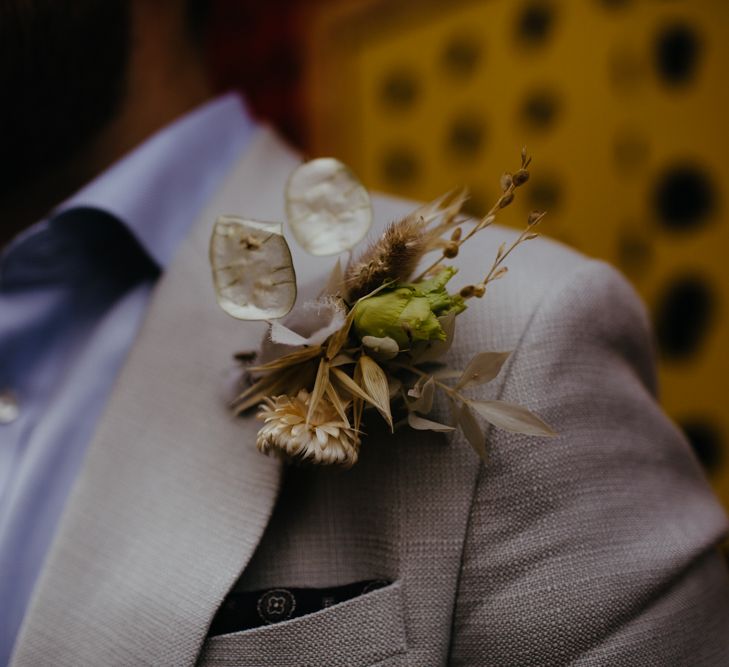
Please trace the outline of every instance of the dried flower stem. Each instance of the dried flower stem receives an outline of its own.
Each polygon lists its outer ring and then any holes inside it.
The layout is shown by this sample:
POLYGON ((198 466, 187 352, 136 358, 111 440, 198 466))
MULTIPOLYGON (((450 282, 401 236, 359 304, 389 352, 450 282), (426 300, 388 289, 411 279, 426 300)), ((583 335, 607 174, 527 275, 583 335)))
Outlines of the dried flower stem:
POLYGON ((456 256, 460 247, 474 235, 492 224, 495 220, 495 211, 498 210, 498 202, 492 208, 487 215, 482 218, 465 236, 458 240, 448 243, 444 249, 440 257, 419 274, 412 282, 418 282, 422 280, 429 274, 433 272, 440 266, 444 259, 449 259, 448 254, 452 257, 456 256), (456 247, 455 252, 453 248, 454 243, 456 247))
POLYGON ((530 231, 531 227, 527 227, 511 245, 510 247, 503 252, 498 254, 494 261, 490 270, 480 285, 484 287, 490 282, 502 276, 506 271, 506 267, 499 268, 508 255, 521 243, 524 241, 536 238, 537 234, 530 231))
POLYGON ((528 165, 532 162, 524 147, 521 154, 521 166, 514 177, 510 174, 504 174, 501 183, 503 192, 491 208, 465 236, 452 239, 443 250, 441 256, 416 277, 412 282, 417 282, 424 279, 427 275, 434 271, 440 266, 444 259, 455 257, 458 253, 458 249, 477 233, 488 227, 494 223, 497 212, 511 204, 514 198, 514 191, 529 179, 528 165))
POLYGON ((468 399, 455 389, 443 382, 438 380, 430 373, 423 371, 412 365, 397 363, 399 364, 391 364, 391 366, 407 371, 422 377, 432 378, 435 385, 447 393, 450 397, 465 403, 468 399))
POLYGON ((539 236, 538 233, 531 231, 544 217, 547 213, 540 211, 532 211, 528 217, 527 226, 509 248, 505 250, 505 242, 500 246, 494 261, 488 273, 480 283, 473 285, 467 285, 462 288, 459 295, 465 299, 476 297, 479 298, 484 297, 486 285, 500 278, 507 273, 508 268, 502 265, 507 256, 519 245, 525 241, 531 240, 539 236))

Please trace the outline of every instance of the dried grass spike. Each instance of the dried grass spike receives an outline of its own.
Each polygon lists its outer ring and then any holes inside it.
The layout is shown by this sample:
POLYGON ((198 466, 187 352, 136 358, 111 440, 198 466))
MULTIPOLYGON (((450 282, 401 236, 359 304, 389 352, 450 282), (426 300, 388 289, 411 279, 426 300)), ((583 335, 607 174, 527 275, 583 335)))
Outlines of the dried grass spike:
POLYGON ((462 222, 459 216, 465 203, 469 197, 469 193, 466 187, 458 190, 454 190, 449 192, 430 203, 422 207, 416 211, 424 220, 428 228, 429 235, 431 239, 438 237, 462 222), (430 226, 430 223, 440 219, 437 224, 430 226))
POLYGON ((371 245, 357 261, 349 265, 344 277, 347 299, 350 303, 368 294, 379 287, 387 280, 408 281, 427 249, 426 232, 423 218, 412 214, 399 221, 390 224, 381 238, 371 245))

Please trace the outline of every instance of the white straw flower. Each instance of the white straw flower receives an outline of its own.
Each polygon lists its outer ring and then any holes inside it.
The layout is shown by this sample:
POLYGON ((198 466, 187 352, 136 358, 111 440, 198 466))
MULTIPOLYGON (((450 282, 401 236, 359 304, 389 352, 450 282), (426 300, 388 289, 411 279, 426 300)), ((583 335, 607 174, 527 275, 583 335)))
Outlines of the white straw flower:
POLYGON ((302 388, 295 397, 282 395, 271 398, 266 397, 257 416, 265 422, 258 433, 257 440, 257 448, 265 454, 277 453, 289 458, 309 460, 315 463, 335 464, 350 468, 357 460, 360 441, 356 432, 348 423, 344 422, 331 403, 323 398, 318 403, 307 424, 307 417, 311 395, 302 388))

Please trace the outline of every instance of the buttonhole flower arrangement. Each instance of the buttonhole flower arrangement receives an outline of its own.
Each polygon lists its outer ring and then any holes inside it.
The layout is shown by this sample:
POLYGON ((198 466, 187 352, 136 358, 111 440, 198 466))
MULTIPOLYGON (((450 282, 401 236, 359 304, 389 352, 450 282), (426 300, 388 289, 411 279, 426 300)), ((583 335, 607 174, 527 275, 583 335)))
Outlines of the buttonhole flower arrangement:
POLYGON ((348 168, 333 158, 320 158, 301 164, 291 175, 285 188, 286 216, 294 237, 309 253, 319 256, 350 254, 344 263, 340 257, 318 297, 293 308, 297 297, 296 275, 282 224, 229 216, 220 217, 215 223, 210 244, 210 259, 217 301, 227 314, 243 320, 267 320, 268 332, 259 351, 235 355, 244 368, 245 384, 231 406, 237 415, 257 407, 261 424, 256 445, 261 452, 292 460, 349 467, 356 463, 364 437, 363 416, 366 411, 377 412, 392 430, 402 428, 448 432, 460 429, 477 454, 485 461, 487 453, 482 421, 503 429, 536 436, 556 435, 544 421, 523 407, 498 400, 478 400, 465 395, 468 389, 494 380, 509 356, 509 351, 481 351, 462 369, 449 368, 441 361, 455 339, 458 316, 466 310, 470 300, 483 298, 490 286, 508 272, 504 262, 516 247, 534 237, 544 212, 530 212, 523 232, 509 245, 502 244, 480 282, 452 288, 460 248, 494 223, 497 214, 513 202, 517 189, 527 183, 531 159, 523 149, 519 169, 501 176, 501 194, 491 209, 481 220, 470 220, 460 213, 467 196, 465 191, 451 192, 391 223, 381 237, 359 253, 350 251, 367 235, 373 216, 369 194, 348 168), (431 415, 438 392, 444 395, 451 408, 451 419, 437 422, 431 415))

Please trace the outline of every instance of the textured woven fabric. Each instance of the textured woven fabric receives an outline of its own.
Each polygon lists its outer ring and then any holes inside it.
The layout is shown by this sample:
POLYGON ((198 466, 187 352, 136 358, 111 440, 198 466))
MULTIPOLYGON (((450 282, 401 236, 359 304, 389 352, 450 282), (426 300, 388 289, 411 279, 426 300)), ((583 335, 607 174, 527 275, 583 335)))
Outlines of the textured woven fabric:
MULTIPOLYGON (((459 367, 480 350, 515 350, 496 382, 474 390, 474 396, 515 400, 542 415, 561 435, 548 441, 489 430, 490 462, 483 466, 462 437, 404 431, 393 436, 372 420, 359 462, 352 470, 286 468, 256 452, 252 442, 258 422, 227 416, 222 390, 231 352, 257 347, 263 327, 226 318, 214 303, 205 251, 211 225, 218 213, 242 213, 264 220, 283 220, 282 187, 295 160, 265 131, 208 210, 159 286, 144 326, 97 435, 23 629, 14 665, 269 665, 382 666, 491 665, 723 665, 729 652, 729 583, 715 547, 727 523, 685 441, 656 405, 653 353, 646 314, 634 292, 614 269, 545 239, 527 243, 509 258, 510 273, 461 316, 449 363, 459 367), (315 613, 273 625, 205 639, 209 623, 228 590, 337 586, 374 578, 395 583, 315 613)), ((464 283, 485 273, 499 242, 515 238, 514 231, 496 226, 482 234, 483 245, 468 247, 459 259, 464 283)), ((292 243, 295 265, 304 296, 315 292, 332 263, 307 256, 292 243)), ((376 199, 377 233, 387 221, 410 210, 402 201, 376 199)))

